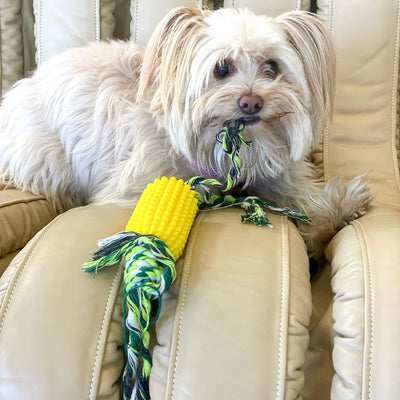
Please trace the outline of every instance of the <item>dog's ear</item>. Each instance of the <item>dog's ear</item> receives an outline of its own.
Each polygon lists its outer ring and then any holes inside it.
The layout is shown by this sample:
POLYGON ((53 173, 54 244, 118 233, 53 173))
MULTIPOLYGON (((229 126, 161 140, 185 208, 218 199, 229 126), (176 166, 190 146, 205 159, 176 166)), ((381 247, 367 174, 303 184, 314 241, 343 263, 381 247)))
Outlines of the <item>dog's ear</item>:
POLYGON ((193 54, 198 48, 198 44, 201 39, 200 33, 204 25, 203 20, 208 11, 197 8, 178 7, 170 11, 157 26, 146 47, 144 57, 137 95, 138 100, 144 97, 149 90, 151 94, 153 111, 169 113, 172 106, 178 106, 178 111, 184 88, 190 74, 190 67, 193 54))
POLYGON ((284 14, 277 18, 278 24, 283 28, 287 35, 290 43, 298 55, 303 65, 308 85, 311 95, 311 112, 313 127, 316 135, 322 134, 323 125, 327 118, 331 115, 333 106, 333 100, 335 89, 335 81, 336 59, 334 44, 331 35, 315 15, 305 12, 295 11, 284 14))

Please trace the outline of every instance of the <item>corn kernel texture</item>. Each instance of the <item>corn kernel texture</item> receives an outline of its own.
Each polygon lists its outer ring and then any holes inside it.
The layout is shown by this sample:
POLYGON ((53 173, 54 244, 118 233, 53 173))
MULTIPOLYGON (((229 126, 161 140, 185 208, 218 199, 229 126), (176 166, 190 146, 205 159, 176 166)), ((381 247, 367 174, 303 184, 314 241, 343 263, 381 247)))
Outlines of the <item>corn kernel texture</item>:
POLYGON ((174 177, 170 179, 163 177, 149 184, 143 193, 126 227, 126 231, 133 231, 143 235, 154 235, 164 241, 172 253, 176 261, 180 257, 184 249, 191 228, 198 209, 198 201, 195 197, 195 192, 191 189, 190 185, 185 185, 182 179, 178 180, 174 177))

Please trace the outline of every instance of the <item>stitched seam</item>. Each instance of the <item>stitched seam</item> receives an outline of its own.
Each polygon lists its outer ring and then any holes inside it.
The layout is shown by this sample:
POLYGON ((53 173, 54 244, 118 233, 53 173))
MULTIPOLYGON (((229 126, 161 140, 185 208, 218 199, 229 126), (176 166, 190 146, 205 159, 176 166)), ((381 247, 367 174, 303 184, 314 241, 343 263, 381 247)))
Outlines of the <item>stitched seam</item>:
POLYGON ((336 5, 335 0, 332 0, 330 4, 329 11, 329 28, 331 33, 333 34, 334 30, 334 17, 336 16, 335 13, 336 9, 336 5))
POLYGON ((139 0, 138 0, 134 2, 135 6, 135 14, 134 31, 134 42, 137 43, 138 37, 138 32, 139 14, 139 0))
POLYGON ((111 315, 111 311, 112 296, 116 283, 120 284, 120 280, 122 273, 124 269, 122 265, 120 265, 117 270, 114 277, 112 284, 109 291, 106 305, 103 317, 102 323, 98 340, 96 348, 95 358, 91 378, 91 383, 89 393, 89 399, 97 399, 97 394, 98 386, 99 382, 97 382, 97 389, 95 392, 96 376, 96 371, 99 365, 103 361, 104 351, 100 352, 103 341, 103 337, 108 335, 108 329, 105 336, 105 328, 106 322, 111 315))
POLYGON ((32 256, 35 249, 42 240, 47 236, 48 232, 55 224, 50 224, 52 225, 48 225, 41 231, 42 233, 30 250, 24 261, 22 268, 20 268, 16 275, 16 277, 11 279, 10 285, 14 285, 4 310, 4 315, 1 322, 0 327, 0 335, 3 328, 7 317, 10 305, 14 298, 16 287, 17 287, 22 275, 24 272, 28 263, 32 256), (14 283, 11 282, 14 281, 14 283))
POLYGON ((38 33, 37 44, 38 42, 37 49, 37 64, 39 67, 42 62, 43 56, 43 38, 42 40, 43 35, 42 30, 43 26, 43 8, 42 1, 40 0, 38 2, 38 19, 37 24, 38 28, 37 35, 38 33))
POLYGON ((178 331, 177 338, 175 346, 175 358, 174 362, 172 378, 171 399, 173 400, 175 395, 175 394, 177 367, 179 355, 179 347, 181 343, 183 321, 184 317, 183 315, 184 313, 185 303, 187 295, 189 283, 192 264, 193 244, 197 236, 200 223, 204 218, 204 214, 200 214, 197 218, 199 222, 195 225, 193 230, 191 234, 191 242, 190 247, 187 247, 185 264, 187 265, 185 277, 181 276, 185 278, 181 285, 182 301, 179 313, 178 331))
POLYGON ((6 201, 0 204, 0 210, 3 208, 7 208, 11 206, 16 205, 23 203, 41 202, 46 201, 45 197, 34 196, 27 198, 23 199, 19 199, 6 201))
MULTIPOLYGON (((324 180, 327 181, 330 179, 330 173, 329 168, 330 170, 329 159, 329 133, 330 125, 328 120, 325 125, 324 141, 323 146, 323 161, 324 169, 323 167, 324 175, 324 180)), ((335 2, 336 1, 332 0, 329 5, 328 12, 328 19, 329 31, 333 36, 334 29, 335 7, 335 2)), ((332 117, 333 119, 333 114, 332 117)))
MULTIPOLYGON (((366 354, 367 336, 366 334, 368 325, 370 327, 369 336, 368 373, 368 399, 372 399, 372 371, 374 347, 374 324, 375 320, 374 311, 374 305, 373 280, 372 273, 371 258, 365 232, 362 225, 359 221, 352 221, 352 225, 356 227, 361 238, 362 236, 362 242, 365 252, 367 259, 362 261, 365 266, 365 270, 366 274, 364 286, 365 296, 365 304, 367 308, 365 311, 369 318, 369 323, 367 324, 364 317, 364 349, 363 354, 366 354)), ((366 356, 364 360, 367 360, 366 356)))
POLYGON ((395 179, 398 189, 400 189, 399 164, 398 166, 396 143, 396 126, 397 90, 397 86, 399 70, 399 42, 400 20, 400 12, 399 1, 397 4, 397 11, 395 49, 393 64, 393 71, 392 94, 392 104, 391 117, 392 121, 390 138, 390 142, 392 153, 393 166, 395 179))
POLYGON ((284 397, 284 384, 285 380, 283 374, 284 350, 283 352, 284 340, 287 336, 285 332, 284 320, 285 312, 285 304, 287 307, 287 303, 286 288, 287 288, 286 281, 287 278, 286 273, 286 267, 288 263, 288 255, 286 243, 287 231, 287 220, 280 216, 282 222, 281 245, 281 253, 282 257, 281 262, 281 281, 280 288, 281 292, 280 299, 280 310, 279 333, 278 365, 277 380, 276 390, 276 394, 275 398, 278 400, 284 397))
POLYGON ((296 10, 300 10, 301 8, 301 0, 297 0, 296 5, 296 10))
POLYGON ((95 41, 99 41, 101 36, 100 27, 99 14, 100 16, 100 9, 101 5, 100 4, 100 0, 94 0, 94 5, 95 31, 95 41))

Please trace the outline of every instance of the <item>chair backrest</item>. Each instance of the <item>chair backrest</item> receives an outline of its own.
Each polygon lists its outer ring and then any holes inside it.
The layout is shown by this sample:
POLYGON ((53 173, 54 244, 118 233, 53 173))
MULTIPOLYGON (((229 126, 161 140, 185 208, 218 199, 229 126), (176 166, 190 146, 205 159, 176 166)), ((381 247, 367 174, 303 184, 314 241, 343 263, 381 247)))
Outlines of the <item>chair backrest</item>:
POLYGON ((366 172, 372 190, 376 195, 375 204, 399 207, 399 185, 398 146, 399 136, 397 123, 398 115, 399 44, 400 32, 399 22, 400 0, 378 0, 366 2, 362 0, 318 0, 319 14, 333 34, 336 42, 338 59, 337 68, 337 85, 333 118, 326 128, 323 143, 323 162, 325 179, 338 175, 349 177, 366 172))

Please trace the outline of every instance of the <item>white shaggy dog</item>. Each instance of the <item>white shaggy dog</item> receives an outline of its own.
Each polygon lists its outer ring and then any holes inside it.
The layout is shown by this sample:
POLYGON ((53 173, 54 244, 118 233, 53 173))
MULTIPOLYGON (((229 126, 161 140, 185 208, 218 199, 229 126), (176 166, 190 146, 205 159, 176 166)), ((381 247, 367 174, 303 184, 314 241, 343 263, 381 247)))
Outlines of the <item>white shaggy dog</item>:
POLYGON ((60 211, 90 202, 135 203, 145 186, 159 176, 176 176, 185 180, 201 173, 226 178, 231 163, 215 138, 225 121, 243 118, 246 125, 243 135, 254 146, 241 149, 242 173, 238 189, 308 214, 313 223, 299 225, 311 254, 319 257, 323 243, 350 220, 364 213, 372 197, 359 177, 347 184, 335 179, 324 187, 316 182, 307 156, 319 143, 323 125, 329 113, 334 90, 335 57, 331 38, 319 21, 308 13, 293 12, 274 19, 255 15, 245 10, 223 9, 213 12, 198 9, 180 8, 170 12, 158 26, 145 50, 131 43, 117 41, 93 44, 85 48, 70 50, 46 62, 29 78, 21 80, 6 95, 0 110, 0 181, 47 197, 60 211))

